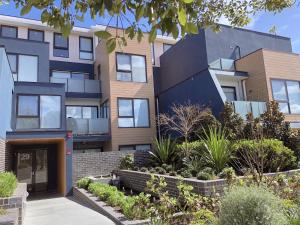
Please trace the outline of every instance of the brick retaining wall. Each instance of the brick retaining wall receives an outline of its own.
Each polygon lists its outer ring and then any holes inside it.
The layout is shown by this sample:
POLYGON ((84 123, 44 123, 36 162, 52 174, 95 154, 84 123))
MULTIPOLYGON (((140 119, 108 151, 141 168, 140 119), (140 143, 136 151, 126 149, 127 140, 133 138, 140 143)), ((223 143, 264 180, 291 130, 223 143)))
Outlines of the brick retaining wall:
MULTIPOLYGON (((120 178, 121 183, 126 187, 139 192, 145 192, 146 182, 151 178, 151 174, 142 172, 125 170, 118 170, 114 171, 120 178)), ((222 179, 213 180, 205 181, 195 179, 187 178, 183 178, 183 181, 189 185, 193 186, 193 192, 206 196, 210 196, 216 193, 223 193, 224 189, 227 185, 226 180, 222 179)), ((181 178, 165 175, 156 175, 164 177, 167 183, 167 190, 173 197, 178 195, 177 185, 180 179, 181 178)), ((281 173, 288 175, 293 175, 296 173, 300 173, 300 169, 298 170, 294 170, 286 172, 281 173)), ((268 176, 275 176, 275 172, 270 174, 265 174, 268 176)))

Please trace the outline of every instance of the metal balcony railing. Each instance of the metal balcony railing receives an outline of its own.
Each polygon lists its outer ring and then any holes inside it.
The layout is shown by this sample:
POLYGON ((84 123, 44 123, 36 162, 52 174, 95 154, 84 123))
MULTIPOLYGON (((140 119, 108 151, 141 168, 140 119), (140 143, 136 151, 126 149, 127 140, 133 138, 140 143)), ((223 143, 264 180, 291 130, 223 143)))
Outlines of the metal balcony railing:
POLYGON ((254 118, 258 117, 263 113, 266 111, 266 103, 264 102, 245 101, 244 101, 233 101, 232 104, 234 108, 235 113, 240 114, 243 119, 246 119, 246 115, 251 112, 254 117, 254 118))
POLYGON ((86 119, 78 118, 67 118, 67 129, 73 131, 73 134, 76 135, 99 135, 108 134, 109 132, 109 126, 108 119, 106 118, 86 119))
POLYGON ((51 77, 51 83, 64 83, 65 85, 65 91, 67 92, 86 93, 100 93, 100 81, 98 80, 92 80, 86 79, 82 80, 67 78, 57 78, 51 77))

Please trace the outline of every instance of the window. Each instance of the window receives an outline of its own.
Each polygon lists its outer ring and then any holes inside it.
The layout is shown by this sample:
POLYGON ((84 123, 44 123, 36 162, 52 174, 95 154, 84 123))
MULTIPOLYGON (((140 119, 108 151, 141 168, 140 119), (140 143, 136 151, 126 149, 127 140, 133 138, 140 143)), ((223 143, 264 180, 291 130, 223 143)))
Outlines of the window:
POLYGON ((147 151, 151 150, 151 144, 140 144, 138 145, 120 145, 119 148, 120 151, 137 150, 142 151, 147 151))
POLYGON ((53 56, 57 57, 61 57, 68 58, 69 56, 69 42, 68 38, 65 38, 61 35, 63 34, 54 33, 54 39, 53 52, 53 56))
POLYGON ((38 70, 38 57, 36 56, 25 55, 9 54, 8 52, 8 58, 10 65, 14 78, 15 81, 33 82, 37 82, 38 70))
POLYGON ((290 127, 293 129, 300 129, 300 122, 290 122, 290 127))
POLYGON ((52 77, 57 78, 67 79, 70 78, 80 80, 89 79, 89 74, 80 72, 61 71, 52 71, 52 77))
POLYGON ((229 102, 235 101, 237 100, 236 95, 236 91, 235 87, 222 86, 222 89, 226 97, 226 101, 229 102))
POLYGON ((92 38, 84 37, 80 37, 79 40, 80 55, 80 59, 91 60, 93 59, 93 40, 92 38))
POLYGON ((151 43, 151 52, 152 60, 152 64, 155 65, 155 51, 154 47, 155 47, 154 43, 151 43))
POLYGON ((43 42, 44 40, 44 32, 39 30, 28 29, 28 40, 38 41, 43 42))
POLYGON ((100 118, 109 118, 109 103, 110 102, 106 101, 100 106, 100 118))
POLYGON ((165 52, 170 49, 173 45, 171 44, 163 43, 163 52, 165 52))
POLYGON ((40 95, 42 96, 34 95, 19 95, 17 102, 17 118, 16 129, 34 129, 45 128, 49 129, 54 128, 61 128, 61 96, 52 96, 40 95))
POLYGON ((4 37, 17 38, 18 34, 18 29, 17 27, 9 26, 2 25, 1 28, 1 36, 4 37))
POLYGON ((98 107, 96 106, 66 106, 66 110, 67 118, 78 118, 93 119, 98 118, 98 107))
POLYGON ((145 60, 145 56, 132 55, 126 54, 117 53, 117 80, 121 81, 146 82, 146 71, 145 60))
POLYGON ((119 100, 118 98, 118 116, 119 114, 118 121, 119 127, 149 127, 149 112, 148 99, 124 99, 120 98, 119 100))
POLYGON ((286 114, 300 114, 300 83, 297 81, 277 80, 273 80, 271 81, 272 85, 273 99, 279 103, 280 111, 286 114))

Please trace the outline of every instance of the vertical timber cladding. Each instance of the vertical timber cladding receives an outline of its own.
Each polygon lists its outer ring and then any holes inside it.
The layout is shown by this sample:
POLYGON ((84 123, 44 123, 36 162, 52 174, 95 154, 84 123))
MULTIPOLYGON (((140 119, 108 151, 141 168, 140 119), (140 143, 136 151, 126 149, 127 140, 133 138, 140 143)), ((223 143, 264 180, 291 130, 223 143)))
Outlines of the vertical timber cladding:
MULTIPOLYGON (((144 34, 144 36, 140 43, 135 39, 131 40, 127 39, 127 45, 121 48, 117 46, 115 51, 109 54, 109 76, 110 96, 111 126, 112 150, 114 151, 119 149, 119 145, 146 144, 152 143, 156 133, 155 114, 155 106, 154 87, 152 63, 151 46, 148 40, 148 34, 144 34), (149 114, 150 128, 118 128, 118 105, 117 100, 119 97, 126 98, 147 98, 149 101, 149 114), (147 83, 127 82, 119 81, 117 80, 116 65, 116 52, 120 52, 130 54, 142 55, 146 57, 146 63, 147 83)), ((116 33, 118 29, 111 29, 109 32, 116 33)), ((121 33, 120 29, 117 33, 121 33)))
POLYGON ((6 158, 6 144, 5 140, 0 138, 0 172, 4 171, 5 170, 6 158))

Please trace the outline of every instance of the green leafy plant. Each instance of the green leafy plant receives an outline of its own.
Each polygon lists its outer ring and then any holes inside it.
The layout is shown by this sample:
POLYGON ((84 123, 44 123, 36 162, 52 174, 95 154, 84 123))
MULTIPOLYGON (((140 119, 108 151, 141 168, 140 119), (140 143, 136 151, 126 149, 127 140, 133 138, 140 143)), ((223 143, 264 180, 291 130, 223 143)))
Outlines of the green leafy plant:
POLYGON ((148 172, 148 168, 144 167, 141 167, 140 171, 143 172, 148 172))
POLYGON ((89 185, 92 181, 90 178, 86 177, 87 178, 83 178, 77 181, 77 186, 80 188, 87 189, 89 185))
POLYGON ((132 154, 129 154, 121 158, 120 163, 120 164, 119 168, 121 169, 125 169, 129 170, 134 168, 134 159, 132 154))
POLYGON ((160 167, 156 167, 155 170, 158 174, 166 174, 166 170, 164 168, 160 167))
POLYGON ((202 140, 204 144, 205 148, 205 150, 202 157, 205 163, 212 168, 218 173, 222 171, 227 165, 230 162, 231 158, 231 152, 230 143, 226 138, 225 134, 223 130, 219 128, 210 128, 208 132, 205 132, 205 136, 202 140))
POLYGON ((15 190, 17 186, 17 179, 15 175, 13 173, 9 172, 1 172, 0 175, 0 197, 10 197, 13 193, 15 190))
POLYGON ((284 213, 283 207, 280 199, 269 190, 261 186, 235 186, 227 192, 225 194, 221 201, 219 217, 219 224, 222 225, 286 225, 287 219, 284 213))
POLYGON ((191 178, 193 176, 191 172, 189 170, 185 170, 181 172, 180 175, 185 178, 191 178))
POLYGON ((211 225, 216 224, 216 219, 214 213, 209 210, 205 209, 201 209, 195 213, 192 222, 191 221, 190 225, 211 225))
POLYGON ((221 173, 219 173, 218 177, 219 175, 219 177, 230 181, 234 179, 236 176, 235 170, 231 167, 227 167, 223 169, 221 173))
POLYGON ((170 171, 169 174, 171 176, 177 176, 177 172, 175 171, 170 171))
POLYGON ((172 138, 168 138, 166 139, 162 138, 160 141, 157 139, 155 139, 153 144, 154 146, 154 148, 149 152, 155 162, 159 163, 159 165, 166 164, 171 164, 175 162, 177 157, 176 146, 175 142, 170 139, 172 138))
POLYGON ((213 178, 213 176, 209 173, 201 171, 197 174, 197 179, 200 180, 212 180, 213 178))

